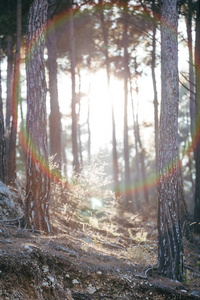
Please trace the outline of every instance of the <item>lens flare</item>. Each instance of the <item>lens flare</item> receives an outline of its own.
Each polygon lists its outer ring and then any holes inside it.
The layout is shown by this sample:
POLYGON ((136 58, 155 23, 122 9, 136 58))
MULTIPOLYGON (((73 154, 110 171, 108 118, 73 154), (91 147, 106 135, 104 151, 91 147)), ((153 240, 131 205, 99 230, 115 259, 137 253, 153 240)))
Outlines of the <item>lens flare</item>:
POLYGON ((91 199, 91 207, 93 210, 97 210, 102 208, 103 206, 103 204, 101 200, 97 198, 93 197, 91 199))
MULTIPOLYGON (((33 151, 38 147, 34 144, 34 140, 32 140, 32 145, 31 150, 27 148, 28 133, 24 124, 19 134, 19 139, 21 144, 27 153, 29 153, 32 157, 40 166, 41 171, 47 173, 52 179, 58 182, 62 181, 60 173, 54 170, 50 172, 48 160, 46 158, 37 156, 38 151, 33 151)), ((93 14, 97 13, 102 9, 109 9, 113 10, 114 6, 119 8, 119 5, 113 4, 109 6, 106 4, 103 6, 96 5, 91 3, 85 13, 83 10, 78 11, 78 8, 74 12, 74 16, 76 23, 76 27, 77 31, 87 24, 88 24, 88 18, 93 14)), ((58 31, 63 26, 68 26, 70 18, 70 11, 64 11, 56 16, 45 25, 42 30, 45 35, 47 36, 51 34, 52 30, 58 31)), ((147 181, 138 183, 136 186, 126 186, 124 192, 132 194, 136 194, 143 190, 150 189, 156 186, 158 182, 159 178, 155 174, 151 174, 147 179, 147 181)), ((146 9, 144 13, 139 6, 131 6, 127 7, 132 15, 134 13, 136 19, 140 17, 140 28, 141 26, 141 20, 151 23, 160 21, 160 16, 158 15, 154 18, 152 17, 152 13, 146 9)), ((41 32, 28 44, 26 51, 26 63, 30 64, 38 45, 41 32)), ((196 125, 196 131, 194 129, 193 142, 189 143, 185 153, 183 154, 190 156, 200 139, 200 118, 196 125)), ((17 95, 19 91, 19 80, 20 72, 16 72, 16 78, 14 78, 13 95, 14 101, 12 101, 13 105, 13 109, 16 110, 17 105, 16 104, 17 95)), ((93 209, 100 208, 102 207, 102 201, 96 198, 91 198, 91 205, 93 209)), ((181 165, 181 161, 178 161, 178 165, 172 165, 167 167, 167 174, 169 175, 176 168, 181 165)), ((174 38, 177 38, 177 33, 171 28, 169 24, 164 24, 170 31, 174 38)), ((200 67, 200 62, 196 57, 195 65, 199 73, 200 67)), ((166 176, 164 169, 162 173, 158 176, 162 177, 166 176)), ((191 45, 188 46, 191 52, 191 45)), ((106 44, 104 47, 108 47, 106 44)), ((16 114, 13 115, 16 117, 16 114)), ((177 161, 177 158, 174 159, 177 161)))

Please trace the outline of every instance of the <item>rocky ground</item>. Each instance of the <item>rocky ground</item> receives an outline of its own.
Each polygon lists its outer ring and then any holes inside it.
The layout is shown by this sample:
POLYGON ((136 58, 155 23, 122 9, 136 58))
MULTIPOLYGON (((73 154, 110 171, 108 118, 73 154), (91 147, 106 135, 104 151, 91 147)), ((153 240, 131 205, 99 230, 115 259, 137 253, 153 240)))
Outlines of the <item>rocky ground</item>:
MULTIPOLYGON (((156 209, 144 209, 143 213, 120 215, 109 207, 99 212, 95 212, 80 214, 73 213, 69 218, 66 208, 56 205, 52 205, 51 212, 51 219, 55 233, 48 236, 38 232, 33 232, 23 227, 18 217, 11 222, 5 221, 11 219, 7 207, 1 205, 0 216, 0 299, 49 299, 64 299, 69 300, 86 299, 90 300, 105 299, 200 299, 200 244, 198 236, 194 237, 193 242, 184 240, 184 252, 185 280, 181 283, 161 277, 157 270, 157 248, 156 209)), ((21 198, 19 191, 12 191, 18 202, 21 198)), ((1 201, 4 205, 6 195, 0 192, 1 201)), ((10 213, 15 210, 14 206, 10 213)))

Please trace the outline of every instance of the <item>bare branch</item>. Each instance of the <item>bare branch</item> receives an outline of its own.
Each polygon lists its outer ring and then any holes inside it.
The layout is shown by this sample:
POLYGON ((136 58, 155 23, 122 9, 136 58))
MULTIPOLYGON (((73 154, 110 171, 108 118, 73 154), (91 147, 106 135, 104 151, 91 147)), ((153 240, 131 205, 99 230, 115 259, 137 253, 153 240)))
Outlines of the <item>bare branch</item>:
MULTIPOLYGON (((184 84, 179 80, 179 81, 184 88, 193 94, 196 95, 196 93, 192 91, 184 84)), ((194 102, 196 101, 194 100, 193 100, 194 102)))

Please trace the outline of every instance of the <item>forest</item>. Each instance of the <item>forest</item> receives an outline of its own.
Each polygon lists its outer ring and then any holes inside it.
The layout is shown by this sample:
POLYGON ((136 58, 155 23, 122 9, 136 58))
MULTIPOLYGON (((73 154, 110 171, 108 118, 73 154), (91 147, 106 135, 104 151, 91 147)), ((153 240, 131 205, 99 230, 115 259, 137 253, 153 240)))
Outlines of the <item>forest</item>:
POLYGON ((200 0, 0 0, 0 299, 125 299, 200 299, 200 46, 200 0))

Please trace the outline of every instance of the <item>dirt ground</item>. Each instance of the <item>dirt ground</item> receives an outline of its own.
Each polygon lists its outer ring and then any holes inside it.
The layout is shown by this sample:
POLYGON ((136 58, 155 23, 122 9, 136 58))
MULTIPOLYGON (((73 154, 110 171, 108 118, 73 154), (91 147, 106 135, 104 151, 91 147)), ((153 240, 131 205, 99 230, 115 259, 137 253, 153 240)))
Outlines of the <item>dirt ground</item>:
POLYGON ((23 228, 19 221, 7 222, 0 222, 0 299, 42 299, 91 300, 104 299, 200 299, 200 242, 198 236, 191 242, 184 240, 184 264, 185 280, 181 283, 161 277, 157 270, 157 232, 156 225, 157 215, 155 209, 146 208, 142 213, 133 214, 129 213, 120 216, 108 206, 105 211, 77 214, 73 214, 70 218, 63 207, 52 205, 51 212, 51 219, 54 230, 53 234, 49 236, 23 228))

